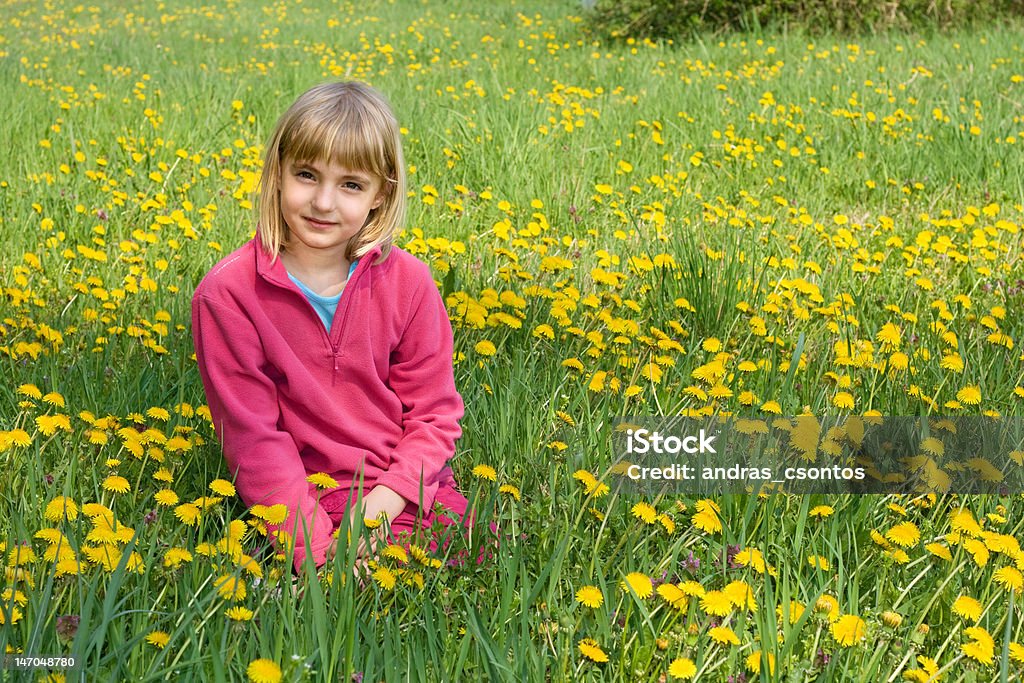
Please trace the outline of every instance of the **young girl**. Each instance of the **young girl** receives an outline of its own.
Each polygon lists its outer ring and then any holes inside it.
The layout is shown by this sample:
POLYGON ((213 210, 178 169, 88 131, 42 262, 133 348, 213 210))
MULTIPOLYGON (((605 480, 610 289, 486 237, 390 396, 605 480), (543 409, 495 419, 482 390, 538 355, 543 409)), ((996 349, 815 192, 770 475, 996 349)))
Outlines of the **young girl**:
POLYGON ((386 515, 392 534, 428 528, 441 508, 444 524, 465 513, 467 501, 456 489, 448 462, 453 455, 464 405, 453 381, 452 331, 440 294, 426 265, 391 243, 403 219, 406 190, 405 171, 398 124, 383 96, 364 84, 344 82, 319 85, 301 95, 279 120, 265 154, 256 237, 215 265, 198 286, 191 305, 195 350, 213 421, 241 498, 246 504, 287 505, 289 516, 277 529, 292 534, 296 570, 308 555, 318 567, 334 555, 333 530, 355 513, 371 520, 386 515), (329 475, 339 486, 322 491, 306 479, 317 472, 329 475))

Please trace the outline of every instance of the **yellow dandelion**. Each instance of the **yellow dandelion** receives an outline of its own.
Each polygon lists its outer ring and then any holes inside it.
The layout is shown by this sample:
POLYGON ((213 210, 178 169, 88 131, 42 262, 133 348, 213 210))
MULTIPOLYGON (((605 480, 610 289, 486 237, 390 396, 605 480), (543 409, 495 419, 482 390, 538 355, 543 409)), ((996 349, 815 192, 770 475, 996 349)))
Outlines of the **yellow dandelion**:
POLYGON ((714 508, 710 507, 701 508, 700 502, 697 503, 698 511, 691 519, 693 525, 706 533, 712 534, 717 533, 722 531, 722 524, 714 508))
POLYGON ((833 405, 842 410, 852 410, 855 405, 855 400, 852 394, 845 392, 838 392, 833 399, 833 405))
POLYGON ((175 507, 174 512, 175 516, 183 523, 189 526, 195 526, 198 522, 200 515, 200 508, 191 503, 185 503, 175 507))
POLYGON ((382 588, 389 591, 393 589, 396 583, 396 574, 386 567, 381 566, 376 569, 372 575, 373 580, 382 588))
POLYGON ((268 506, 257 504, 251 507, 249 511, 252 515, 264 521, 269 524, 280 524, 284 522, 288 515, 288 508, 283 504, 276 504, 272 506, 268 506))
POLYGON ((158 407, 151 407, 146 411, 146 415, 154 419, 165 422, 170 419, 170 413, 166 409, 158 407))
POLYGON ((712 640, 718 643, 724 644, 739 645, 739 641, 738 637, 732 629, 727 626, 716 626, 718 627, 711 628, 708 633, 712 640))
POLYGON ((159 649, 164 649, 170 639, 170 635, 163 631, 156 630, 149 633, 145 638, 146 642, 159 649))
POLYGON ((596 663, 604 663, 609 660, 608 656, 601 648, 595 640, 588 638, 583 638, 578 645, 578 649, 582 656, 596 663))
POLYGON ((261 658, 252 661, 248 666, 246 671, 248 679, 252 683, 279 683, 282 677, 282 672, 280 667, 274 661, 267 659, 261 658))
POLYGON ((44 514, 45 519, 52 522, 56 522, 64 520, 71 521, 77 518, 79 510, 77 505, 73 499, 62 496, 58 496, 48 503, 45 509, 44 514))
POLYGON ((505 494, 510 496, 517 501, 521 501, 521 494, 520 489, 515 486, 507 484, 502 484, 504 485, 499 486, 499 493, 505 494))
POLYGON ((481 464, 474 467, 471 472, 473 476, 491 481, 496 481, 496 472, 494 468, 485 464, 481 464))
POLYGON ((16 390, 16 394, 35 399, 41 399, 43 395, 39 388, 33 384, 21 384, 16 390))
POLYGON ((1019 593, 1024 589, 1024 577, 1016 568, 1007 566, 996 571, 993 576, 994 580, 1006 589, 1019 593))
POLYGON ((920 539, 920 532, 917 526, 913 522, 907 521, 893 527, 886 532, 885 537, 894 544, 904 547, 911 547, 917 544, 920 539))
POLYGON ((173 490, 167 489, 161 489, 154 494, 154 498, 158 505, 169 507, 177 505, 179 501, 179 497, 173 490))
POLYGON ((951 608, 954 614, 968 621, 976 622, 980 619, 983 612, 983 607, 979 601, 967 595, 960 595, 954 602, 951 608))
POLYGON ((956 395, 957 401, 966 405, 977 405, 981 403, 982 398, 982 394, 979 386, 975 385, 967 385, 958 391, 956 395))
POLYGON ((860 618, 854 615, 844 615, 837 620, 830 628, 831 633, 840 646, 845 647, 849 647, 857 644, 864 639, 866 632, 866 623, 860 618))
POLYGON ((975 626, 964 630, 965 636, 973 639, 972 641, 961 645, 961 650, 966 656, 986 665, 992 664, 994 660, 994 641, 989 633, 985 629, 975 626))
POLYGON ((591 585, 583 585, 576 593, 575 597, 578 602, 588 608, 595 609, 599 607, 603 604, 604 600, 602 592, 598 587, 591 585))
POLYGON ((220 496, 230 497, 236 494, 235 486, 229 481, 222 479, 215 479, 214 481, 210 482, 209 487, 212 492, 220 496))
POLYGON ((487 357, 494 356, 496 353, 496 347, 494 343, 488 340, 483 340, 476 343, 473 350, 479 355, 487 357))
POLYGON ((339 484, 333 477, 325 473, 317 472, 306 477, 307 482, 314 485, 321 490, 338 488, 339 484))
POLYGON ((811 566, 824 571, 829 571, 830 568, 830 564, 827 558, 817 555, 812 555, 808 557, 808 562, 811 566))
POLYGON ((193 561, 192 553, 186 549, 178 547, 172 547, 165 552, 163 566, 170 568, 176 568, 183 563, 193 561))
POLYGON ((733 610, 733 604, 728 595, 722 591, 714 590, 705 592, 701 599, 700 606, 708 615, 723 617, 728 615, 733 610))
POLYGON ((631 592, 639 598, 644 599, 650 597, 653 593, 653 586, 649 577, 642 573, 636 572, 628 573, 620 583, 621 589, 626 592, 631 592))
POLYGON ((408 552, 401 546, 394 544, 389 544, 381 553, 382 557, 387 557, 393 559, 402 564, 407 564, 409 560, 408 552))
POLYGON ((657 512, 655 508, 646 502, 639 502, 632 507, 632 515, 646 524, 654 524, 657 520, 657 512))
POLYGON ((241 579, 231 575, 223 575, 214 580, 214 585, 222 599, 236 601, 244 599, 247 594, 245 583, 241 579))
POLYGON ((118 475, 108 475, 102 483, 102 487, 104 490, 121 494, 130 491, 131 485, 127 479, 118 475))
POLYGON ((681 679, 691 679, 697 674, 697 667, 690 659, 684 658, 677 658, 669 665, 668 675, 674 678, 681 679))
POLYGON ((254 615, 253 611, 243 606, 233 606, 225 611, 225 616, 234 621, 250 621, 254 615))
POLYGON ((657 592, 665 601, 678 610, 686 613, 689 602, 687 595, 680 586, 670 583, 666 583, 658 586, 657 592))
POLYGON ((820 505, 811 509, 808 514, 812 517, 823 519, 832 515, 835 511, 832 506, 824 505, 820 505))
MULTIPOLYGON (((757 650, 747 657, 745 661, 746 668, 756 676, 760 675, 763 654, 761 650, 757 650)), ((774 677, 775 669, 775 656, 771 653, 763 653, 768 662, 769 673, 774 677)))

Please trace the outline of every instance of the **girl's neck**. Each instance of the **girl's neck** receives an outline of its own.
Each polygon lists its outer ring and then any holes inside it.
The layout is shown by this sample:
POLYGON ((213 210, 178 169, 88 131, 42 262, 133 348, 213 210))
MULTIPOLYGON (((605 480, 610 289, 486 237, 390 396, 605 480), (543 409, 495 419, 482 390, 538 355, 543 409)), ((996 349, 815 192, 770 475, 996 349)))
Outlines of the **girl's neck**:
POLYGON ((343 255, 327 254, 321 255, 306 254, 298 255, 285 250, 280 255, 282 262, 289 274, 299 280, 317 294, 323 296, 332 296, 338 294, 346 283, 351 262, 343 255))

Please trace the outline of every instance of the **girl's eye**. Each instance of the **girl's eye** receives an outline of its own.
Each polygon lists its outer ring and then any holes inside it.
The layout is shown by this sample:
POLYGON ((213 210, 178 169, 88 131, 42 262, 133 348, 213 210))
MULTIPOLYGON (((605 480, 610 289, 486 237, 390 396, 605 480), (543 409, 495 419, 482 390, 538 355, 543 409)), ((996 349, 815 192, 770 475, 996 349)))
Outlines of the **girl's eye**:
POLYGON ((344 188, 359 191, 363 188, 359 184, 351 181, 344 183, 344 188))
POLYGON ((296 173, 297 177, 305 179, 313 179, 313 174, 305 170, 301 170, 296 173))

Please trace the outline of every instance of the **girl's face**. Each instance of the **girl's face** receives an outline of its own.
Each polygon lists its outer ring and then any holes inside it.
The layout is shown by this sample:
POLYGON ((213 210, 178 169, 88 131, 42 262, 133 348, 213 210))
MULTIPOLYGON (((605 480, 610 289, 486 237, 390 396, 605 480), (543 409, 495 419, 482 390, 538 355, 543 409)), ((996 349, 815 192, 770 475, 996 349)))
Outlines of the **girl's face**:
POLYGON ((282 214, 290 233, 286 249, 291 256, 299 260, 305 257, 344 256, 348 241, 366 224, 370 211, 379 207, 386 198, 382 179, 369 173, 351 170, 331 162, 302 162, 287 160, 282 170, 280 201, 282 214))

